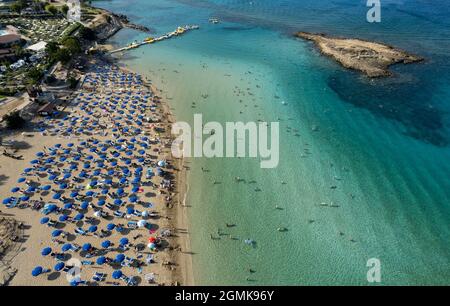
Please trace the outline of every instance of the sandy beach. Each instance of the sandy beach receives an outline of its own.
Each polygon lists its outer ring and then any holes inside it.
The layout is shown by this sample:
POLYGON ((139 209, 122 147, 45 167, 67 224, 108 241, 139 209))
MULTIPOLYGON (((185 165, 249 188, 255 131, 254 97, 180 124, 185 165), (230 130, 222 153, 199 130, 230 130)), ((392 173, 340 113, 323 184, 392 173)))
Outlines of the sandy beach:
POLYGON ((96 59, 85 74, 84 84, 73 94, 76 98, 53 119, 35 118, 25 133, 2 134, 3 142, 10 145, 1 149, 20 157, 20 161, 1 154, 0 195, 2 202, 0 218, 14 219, 21 223, 22 235, 2 256, 2 269, 7 267, 17 273, 6 283, 10 285, 134 285, 193 285, 192 264, 186 208, 182 204, 186 190, 183 160, 172 160, 170 149, 171 139, 170 124, 174 119, 167 104, 158 97, 157 90, 134 73, 96 59), (78 265, 80 269, 79 275, 72 275, 78 265), (98 279, 92 278, 97 273, 98 279))

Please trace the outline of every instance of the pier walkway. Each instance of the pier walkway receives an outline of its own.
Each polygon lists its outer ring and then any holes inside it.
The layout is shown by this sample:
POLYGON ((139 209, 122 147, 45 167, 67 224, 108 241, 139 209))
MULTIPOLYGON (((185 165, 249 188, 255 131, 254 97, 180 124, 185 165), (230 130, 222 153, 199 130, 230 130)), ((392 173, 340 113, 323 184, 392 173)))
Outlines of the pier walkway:
POLYGON ((144 45, 155 43, 161 41, 172 38, 172 37, 179 36, 188 32, 188 31, 195 30, 199 29, 199 26, 193 25, 194 26, 189 26, 179 27, 174 31, 157 38, 152 38, 150 37, 141 42, 135 42, 128 45, 128 46, 113 50, 108 53, 112 54, 115 53, 122 52, 138 48, 144 45))

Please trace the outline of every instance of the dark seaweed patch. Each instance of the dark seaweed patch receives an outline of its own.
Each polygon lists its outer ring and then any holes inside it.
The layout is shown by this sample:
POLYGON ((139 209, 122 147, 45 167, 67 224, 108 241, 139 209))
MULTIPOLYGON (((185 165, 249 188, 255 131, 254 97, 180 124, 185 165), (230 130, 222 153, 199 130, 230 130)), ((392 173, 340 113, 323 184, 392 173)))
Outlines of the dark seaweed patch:
POLYGON ((383 81, 377 80, 372 82, 364 81, 355 73, 344 72, 333 76, 328 79, 328 86, 344 101, 357 107, 366 109, 376 116, 380 116, 401 123, 404 127, 403 132, 407 135, 421 141, 440 147, 444 147, 449 145, 449 140, 445 132, 443 111, 429 103, 432 89, 432 85, 424 81, 416 82, 407 82, 383 81))

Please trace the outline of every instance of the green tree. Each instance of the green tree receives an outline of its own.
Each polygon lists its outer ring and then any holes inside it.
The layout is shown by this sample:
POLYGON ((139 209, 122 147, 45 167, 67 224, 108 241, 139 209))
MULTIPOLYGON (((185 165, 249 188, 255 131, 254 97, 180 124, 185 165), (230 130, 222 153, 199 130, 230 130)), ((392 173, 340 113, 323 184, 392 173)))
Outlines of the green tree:
POLYGON ((12 129, 18 129, 22 128, 25 124, 25 121, 20 115, 18 111, 12 113, 4 115, 3 118, 3 119, 6 123, 7 128, 12 129))
POLYGON ((61 10, 62 14, 67 15, 69 10, 69 7, 67 5, 63 5, 60 10, 61 10))
POLYGON ((15 56, 20 57, 22 57, 24 54, 25 53, 23 48, 22 46, 18 44, 14 44, 11 48, 13 51, 15 56))
POLYGON ((45 8, 46 11, 53 15, 56 15, 58 13, 58 9, 53 5, 49 4, 50 5, 46 5, 45 8))
POLYGON ((41 69, 37 68, 33 68, 28 71, 27 76, 28 81, 32 84, 36 84, 42 77, 43 76, 43 72, 41 69))
POLYGON ((18 2, 16 2, 10 5, 10 9, 12 12, 19 13, 21 12, 22 8, 21 4, 18 2))
POLYGON ((52 41, 48 43, 47 43, 46 47, 46 51, 49 56, 54 55, 59 49, 59 44, 56 42, 52 41))
POLYGON ((78 80, 75 78, 74 77, 70 77, 68 80, 70 88, 71 89, 75 89, 78 83, 78 80))
POLYGON ((69 51, 72 56, 76 54, 81 52, 81 45, 78 39, 74 37, 66 37, 68 38, 64 39, 62 43, 65 48, 69 51))
POLYGON ((62 64, 66 64, 71 60, 72 56, 69 50, 64 48, 62 48, 58 50, 55 55, 55 60, 57 61, 61 61, 62 64))
POLYGON ((92 29, 83 26, 79 31, 80 37, 83 39, 91 41, 95 40, 97 37, 96 33, 92 29))

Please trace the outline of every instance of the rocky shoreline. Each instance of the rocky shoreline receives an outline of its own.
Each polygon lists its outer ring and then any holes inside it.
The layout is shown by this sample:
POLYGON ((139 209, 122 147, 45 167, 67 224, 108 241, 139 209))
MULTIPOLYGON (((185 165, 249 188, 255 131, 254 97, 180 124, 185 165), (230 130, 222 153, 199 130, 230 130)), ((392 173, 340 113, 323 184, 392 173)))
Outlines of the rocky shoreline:
POLYGON ((331 37, 324 34, 315 34, 303 32, 298 32, 294 36, 307 40, 312 41, 320 51, 321 53, 330 57, 346 68, 358 71, 370 78, 388 77, 393 75, 389 67, 395 64, 407 64, 420 62, 424 60, 423 58, 385 44, 374 42, 365 41, 360 39, 331 37))
POLYGON ((154 31, 149 28, 145 26, 133 23, 129 20, 128 16, 121 14, 120 14, 110 13, 121 22, 123 26, 128 28, 133 29, 147 33, 153 33, 154 31))

